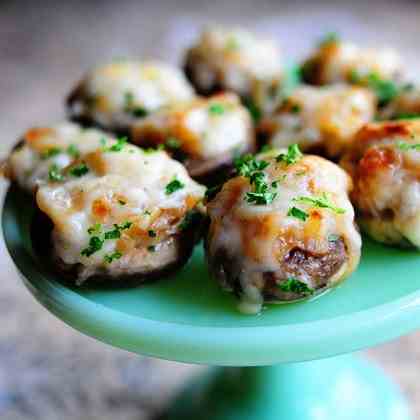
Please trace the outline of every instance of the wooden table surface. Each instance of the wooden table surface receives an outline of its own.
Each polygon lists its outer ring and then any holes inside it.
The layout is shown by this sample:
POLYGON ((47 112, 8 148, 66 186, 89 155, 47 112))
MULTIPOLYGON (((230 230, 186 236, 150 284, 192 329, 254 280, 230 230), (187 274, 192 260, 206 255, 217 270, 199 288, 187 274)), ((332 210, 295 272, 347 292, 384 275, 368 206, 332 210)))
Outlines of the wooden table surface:
MULTIPOLYGON (((413 78, 420 67, 418 60, 420 4, 414 1, 401 1, 395 4, 383 1, 356 2, 250 1, 219 1, 203 2, 191 1, 105 1, 45 2, 1 1, 0 6, 0 126, 2 137, 0 151, 3 156, 25 129, 33 125, 43 125, 63 118, 63 99, 76 80, 93 64, 117 57, 134 56, 164 58, 176 63, 180 61, 184 49, 205 23, 241 24, 274 35, 283 46, 285 56, 292 60, 303 56, 320 36, 329 30, 336 30, 344 37, 362 43, 399 46, 413 78)), ((104 345, 73 331, 49 314, 34 301, 19 282, 2 241, 0 245, 1 288, 0 293, 0 419, 85 420, 149 419, 161 410, 185 378, 200 368, 139 357, 104 345)), ((416 333, 368 351, 367 356, 376 361, 400 384, 410 400, 416 418, 420 418, 420 333, 416 333)), ((0 188, 3 194, 7 185, 4 181, 0 188)))

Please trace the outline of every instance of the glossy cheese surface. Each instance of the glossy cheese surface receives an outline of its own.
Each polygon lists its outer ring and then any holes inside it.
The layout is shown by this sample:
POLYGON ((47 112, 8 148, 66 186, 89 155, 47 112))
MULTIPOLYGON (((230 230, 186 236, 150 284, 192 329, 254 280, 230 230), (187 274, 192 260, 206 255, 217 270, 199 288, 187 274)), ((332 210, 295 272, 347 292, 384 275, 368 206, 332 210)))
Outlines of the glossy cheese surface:
POLYGON ((362 226, 376 239, 382 242, 401 245, 413 245, 420 248, 420 122, 414 120, 410 121, 403 121, 373 123, 366 126, 359 132, 352 149, 342 158, 341 165, 353 176, 355 187, 352 196, 353 201, 359 212, 362 226))
MULTIPOLYGON (((135 146, 126 145, 119 151, 107 150, 102 147, 81 157, 89 170, 84 176, 77 177, 71 176, 71 167, 64 171, 65 178, 64 182, 51 182, 39 188, 36 198, 39 207, 54 223, 53 237, 56 254, 65 265, 81 264, 83 268, 78 274, 81 281, 98 272, 104 272, 113 276, 151 271, 172 261, 176 256, 178 245, 174 236, 179 232, 179 226, 188 212, 195 207, 204 195, 204 187, 192 181, 181 164, 169 158, 165 152, 145 152, 135 146), (93 236, 99 237, 103 242, 102 247, 90 255, 83 255, 93 236), (111 263, 105 260, 117 252, 120 256, 111 263), (115 237, 107 238, 107 233, 117 230, 121 231, 115 237)), ((110 148, 117 143, 111 141, 106 147, 110 148)))
POLYGON ((90 72, 80 84, 76 91, 75 99, 71 103, 71 114, 77 117, 88 118, 98 125, 109 128, 125 128, 137 116, 143 116, 175 102, 192 99, 196 95, 180 70, 170 65, 157 61, 139 61, 121 60, 100 66, 90 72))
MULTIPOLYGON (((208 243, 208 251, 211 256, 215 256, 222 251, 232 263, 238 265, 237 271, 243 291, 243 299, 249 303, 261 305, 264 299, 262 293, 265 286, 264 273, 274 273, 279 284, 290 276, 285 263, 292 252, 298 249, 313 256, 328 255, 332 238, 339 238, 344 242, 345 252, 344 263, 327 280, 327 287, 332 286, 346 277, 356 268, 360 258, 361 239, 354 222, 354 212, 348 196, 352 184, 348 175, 336 165, 320 157, 307 155, 292 165, 276 161, 275 157, 278 152, 273 151, 260 157, 270 164, 264 171, 267 184, 277 183, 276 196, 271 203, 263 205, 251 204, 245 195, 253 189, 247 178, 239 176, 228 181, 217 195, 208 205, 208 211, 211 221, 208 243), (337 212, 329 208, 321 208, 304 200, 300 201, 301 197, 312 198, 327 197, 332 206, 341 210, 337 212), (290 212, 294 206, 308 215, 306 219, 295 217, 290 212)), ((314 289, 320 286, 308 272, 301 270, 298 279, 314 289)))
POLYGON ((296 89, 278 109, 271 115, 262 120, 260 124, 260 131, 266 135, 268 143, 275 147, 284 147, 297 142, 303 151, 315 148, 321 150, 329 157, 335 157, 341 154, 351 142, 355 133, 366 123, 374 119, 376 102, 372 93, 365 88, 342 85, 336 85, 325 87, 318 87, 304 86, 296 89))
POLYGON ((171 144, 175 141, 173 148, 180 149, 190 157, 200 159, 212 159, 229 153, 240 152, 248 148, 253 142, 253 128, 251 118, 247 110, 242 106, 238 97, 234 94, 219 94, 207 99, 201 98, 186 102, 179 103, 161 110, 143 119, 137 120, 133 126, 132 135, 133 141, 141 145, 142 143, 167 144, 170 150, 171 144))

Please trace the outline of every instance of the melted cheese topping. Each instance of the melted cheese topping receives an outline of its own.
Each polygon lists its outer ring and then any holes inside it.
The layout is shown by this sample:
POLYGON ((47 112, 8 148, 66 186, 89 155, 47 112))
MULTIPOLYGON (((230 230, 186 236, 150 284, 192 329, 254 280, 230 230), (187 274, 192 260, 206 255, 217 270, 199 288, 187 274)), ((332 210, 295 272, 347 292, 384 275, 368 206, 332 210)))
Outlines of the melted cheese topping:
MULTIPOLYGON (((274 157, 279 151, 261 156, 271 164, 264 170, 267 184, 278 181, 277 196, 269 205, 252 205, 246 199, 246 193, 252 190, 249 181, 243 177, 236 177, 226 183, 216 197, 208 206, 208 211, 211 221, 208 243, 208 253, 215 256, 220 250, 224 250, 232 261, 241 261, 237 270, 244 295, 245 306, 259 309, 263 301, 262 291, 264 283, 260 275, 265 272, 275 272, 277 277, 285 279, 289 276, 284 271, 283 261, 291 250, 298 247, 314 254, 323 254, 328 252, 330 234, 343 238, 346 247, 347 259, 343 267, 328 280, 328 287, 343 279, 355 270, 360 258, 361 238, 354 224, 354 212, 347 194, 351 187, 351 181, 347 174, 336 165, 322 158, 314 156, 305 156, 296 163, 288 166, 284 163, 277 163, 274 157), (326 193, 330 201, 335 206, 345 210, 345 214, 338 214, 330 209, 314 207, 307 203, 293 201, 298 197, 319 197, 326 193), (291 207, 296 207, 308 213, 308 219, 304 221, 288 214, 291 207)), ((310 275, 300 279, 313 288, 317 287, 310 275)))
POLYGON ((144 119, 139 120, 133 125, 132 136, 134 142, 141 144, 153 142, 159 144, 165 143, 169 139, 176 140, 179 144, 179 148, 191 158, 196 159, 210 159, 219 157, 228 153, 245 151, 252 145, 254 140, 251 117, 248 112, 241 104, 238 97, 233 94, 220 94, 208 99, 201 98, 187 103, 180 103, 157 112, 144 119))
POLYGON ((351 87, 343 85, 336 85, 329 87, 311 87, 307 86, 296 89, 283 105, 281 105, 275 113, 261 122, 260 130, 268 135, 269 144, 275 147, 283 147, 297 142, 303 151, 316 147, 324 150, 327 156, 334 157, 342 153, 345 148, 350 144, 354 135, 363 125, 374 118, 376 104, 374 95, 366 89, 357 87, 351 87))
POLYGON ((164 63, 151 61, 118 61, 99 67, 89 73, 78 88, 81 94, 72 105, 72 113, 77 116, 87 117, 103 127, 118 128, 125 128, 132 120, 136 110, 141 109, 149 113, 176 102, 192 99, 195 94, 180 70, 164 63))
POLYGON ((186 212, 194 208, 204 195, 204 188, 191 179, 182 165, 168 157, 165 152, 146 153, 135 146, 125 145, 119 152, 100 148, 81 157, 89 169, 88 173, 80 177, 72 177, 69 171, 63 171, 67 179, 63 182, 51 182, 39 188, 36 197, 39 208, 51 219, 54 225, 53 236, 55 253, 65 265, 81 264, 82 268, 79 274, 79 282, 94 274, 103 272, 114 276, 124 274, 149 272, 175 260, 179 252, 176 236, 186 212), (104 241, 102 247, 91 255, 82 255, 93 235, 104 241), (104 238, 105 233, 115 230, 116 225, 122 226, 129 221, 130 227, 121 230, 119 238, 104 238), (121 257, 109 263, 106 258, 116 252, 121 253, 121 257), (176 179, 179 188, 168 192, 168 185, 176 179), (89 233, 89 228, 94 228, 98 223, 100 227, 93 233, 89 233))
POLYGON ((354 44, 345 42, 332 42, 321 45, 318 51, 315 52, 313 56, 309 58, 308 62, 316 63, 314 78, 318 84, 326 84, 352 81, 352 74, 356 73, 362 77, 372 72, 384 79, 395 79, 402 71, 402 61, 398 53, 394 50, 390 48, 370 48, 360 47, 354 44))
POLYGON ((98 148, 102 141, 109 142, 109 136, 99 130, 91 129, 84 129, 77 125, 72 123, 65 122, 48 127, 32 128, 25 133, 23 137, 23 145, 15 149, 10 155, 6 163, 5 171, 7 176, 18 183, 22 188, 34 192, 39 186, 48 182, 50 168, 54 165, 59 169, 64 168, 76 160, 78 154, 82 155, 98 148))
POLYGON ((199 84, 205 89, 211 88, 213 84, 217 84, 226 89, 232 90, 242 95, 249 95, 258 81, 278 81, 282 74, 282 61, 279 50, 273 41, 261 38, 250 32, 239 28, 230 28, 214 27, 204 31, 195 46, 188 51, 188 58, 192 65, 197 67, 195 72, 199 84))
POLYGON ((352 198, 361 215, 360 220, 362 225, 370 235, 381 242, 403 245, 409 242, 420 249, 420 152, 414 148, 406 150, 410 145, 420 145, 420 121, 399 121, 395 122, 372 123, 366 126, 360 131, 352 149, 342 159, 341 164, 353 177, 355 185, 352 198))

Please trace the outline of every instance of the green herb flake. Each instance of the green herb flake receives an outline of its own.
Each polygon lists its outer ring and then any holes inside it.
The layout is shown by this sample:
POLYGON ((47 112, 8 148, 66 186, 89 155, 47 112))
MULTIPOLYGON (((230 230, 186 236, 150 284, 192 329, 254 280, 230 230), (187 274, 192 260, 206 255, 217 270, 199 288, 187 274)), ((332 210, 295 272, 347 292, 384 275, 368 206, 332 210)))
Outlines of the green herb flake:
POLYGON ((185 187, 185 183, 184 185, 180 180, 178 180, 175 176, 172 181, 166 185, 165 190, 166 195, 170 195, 179 190, 185 187))
POLYGON ((118 138, 116 143, 105 149, 105 151, 110 152, 120 152, 124 147, 127 143, 127 138, 125 137, 120 137, 122 138, 118 138))
POLYGON ((105 240, 103 240, 97 236, 92 236, 89 241, 89 243, 88 247, 82 250, 81 253, 82 256, 90 257, 90 256, 98 251, 102 248, 104 241, 105 240))
POLYGON ((221 115, 225 112, 225 108, 222 104, 214 103, 209 106, 208 110, 211 115, 215 115, 216 116, 221 115))
POLYGON ((76 159, 78 159, 80 156, 80 152, 76 145, 72 144, 71 145, 70 144, 66 150, 67 154, 68 154, 72 157, 76 159))
POLYGON ((303 157, 303 155, 300 150, 298 145, 296 144, 292 144, 288 146, 287 153, 282 153, 277 156, 276 159, 277 162, 284 162, 288 165, 294 164, 303 157))
POLYGON ((121 199, 118 199, 118 203, 123 206, 127 204, 127 202, 121 199))
POLYGON ((291 112, 295 114, 299 113, 301 110, 301 106, 298 104, 293 104, 290 109, 291 112))
POLYGON ((56 147, 52 147, 44 151, 40 154, 41 159, 44 160, 48 159, 62 153, 62 151, 60 148, 56 147))
POLYGON ((262 112, 259 106, 252 100, 248 98, 244 102, 245 107, 247 108, 255 124, 258 124, 262 117, 262 112))
POLYGON ((71 175, 75 177, 80 177, 88 173, 89 171, 89 169, 87 165, 83 162, 79 164, 72 167, 69 171, 70 175, 71 175))
POLYGON ((121 231, 128 229, 132 226, 132 222, 125 222, 125 223, 118 225, 119 224, 114 224, 114 229, 110 231, 106 232, 105 231, 104 239, 108 240, 111 239, 117 239, 121 237, 121 231))
POLYGON ((420 114, 416 113, 398 113, 400 114, 396 114, 392 119, 393 120, 401 120, 414 119, 418 119, 420 118, 420 114))
POLYGON ((151 245, 147 247, 147 250, 150 252, 155 252, 156 250, 156 246, 152 245, 151 245))
POLYGON ((153 238, 157 236, 156 232, 153 230, 148 230, 148 236, 153 238))
POLYGON ((100 223, 96 223, 96 224, 88 228, 87 231, 89 235, 95 234, 99 234, 101 233, 102 225, 100 223))
POLYGON ((53 182, 60 182, 64 181, 65 178, 58 166, 55 164, 54 164, 49 167, 48 176, 50 181, 53 182))
POLYGON ((166 141, 165 145, 169 148, 172 149, 176 149, 180 148, 181 144, 180 140, 174 137, 169 137, 166 141))
POLYGON ((397 146, 400 150, 405 151, 415 150, 418 151, 420 150, 420 143, 412 144, 403 141, 399 141, 397 144, 397 146))
POLYGON ((109 264, 113 262, 113 261, 118 259, 122 257, 122 253, 118 251, 116 251, 111 254, 108 254, 104 256, 104 261, 109 264))
POLYGON ((310 295, 314 293, 314 289, 310 288, 307 284, 297 279, 292 278, 288 278, 287 280, 278 285, 279 289, 284 292, 293 293, 301 295, 303 294, 306 295, 310 295))
POLYGON ((310 197, 304 196, 298 197, 293 199, 294 202, 300 203, 304 203, 312 205, 313 207, 329 209, 338 214, 343 214, 345 213, 345 209, 340 208, 333 205, 329 200, 326 194, 324 193, 319 197, 310 197))
POLYGON ((144 214, 147 215, 149 215, 149 217, 152 213, 148 210, 144 210, 144 214))
POLYGON ((287 216, 296 218, 300 220, 305 222, 309 216, 310 215, 306 212, 294 206, 290 208, 287 214, 287 216))

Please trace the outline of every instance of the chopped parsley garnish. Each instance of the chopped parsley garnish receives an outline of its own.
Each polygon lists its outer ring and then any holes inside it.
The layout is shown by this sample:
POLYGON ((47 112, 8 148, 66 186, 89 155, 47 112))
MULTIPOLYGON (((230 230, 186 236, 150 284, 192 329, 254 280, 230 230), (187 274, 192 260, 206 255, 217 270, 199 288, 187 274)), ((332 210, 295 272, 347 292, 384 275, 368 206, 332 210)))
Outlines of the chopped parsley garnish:
POLYGON ((300 112, 301 110, 301 106, 297 104, 293 104, 290 109, 291 112, 296 114, 300 112))
POLYGON ((66 151, 69 155, 76 159, 80 157, 80 152, 76 145, 72 144, 70 145, 69 145, 66 151))
POLYGON ((60 148, 56 147, 52 147, 42 152, 40 156, 43 160, 53 157, 61 153, 62 151, 60 148))
POLYGON ((148 251, 151 252, 155 252, 156 248, 156 246, 152 245, 151 245, 147 247, 148 251))
POLYGON ((99 234, 101 233, 102 225, 98 223, 96 223, 96 224, 88 228, 87 232, 91 235, 94 234, 99 234))
POLYGON ((371 72, 366 75, 360 74, 354 69, 350 74, 350 82, 352 83, 365 85, 374 91, 378 99, 378 105, 383 106, 387 104, 397 96, 400 92, 402 88, 397 85, 396 83, 391 80, 382 79, 377 73, 371 72))
POLYGON ((257 106, 255 102, 248 98, 248 99, 245 100, 244 104, 245 106, 248 110, 255 124, 257 124, 260 120, 262 116, 262 112, 260 108, 257 106))
POLYGON ((50 181, 55 182, 59 182, 64 181, 65 178, 58 166, 55 164, 54 164, 49 167, 48 175, 50 181))
POLYGON ((132 226, 132 222, 127 221, 127 222, 124 223, 119 225, 118 224, 114 224, 114 229, 110 231, 106 232, 104 238, 107 239, 117 239, 121 237, 121 231, 128 229, 132 226))
POLYGON ((398 113, 400 114, 396 114, 393 118, 392 116, 392 120, 396 120, 413 119, 418 119, 420 118, 420 114, 416 113, 398 113))
POLYGON ((174 177, 172 181, 166 185, 165 190, 166 195, 170 195, 179 190, 185 187, 185 184, 184 184, 175 177, 174 177))
POLYGON ((157 235, 155 231, 153 230, 148 230, 148 236, 151 237, 156 237, 157 235))
POLYGON ((73 167, 69 170, 70 175, 74 176, 75 177, 80 177, 84 175, 89 172, 89 169, 87 165, 83 162, 73 167))
POLYGON ((221 115, 225 112, 225 108, 222 104, 214 103, 210 105, 208 109, 209 113, 213 115, 221 115))
POLYGON ((292 217, 294 217, 300 220, 305 222, 309 216, 309 214, 302 210, 294 206, 290 208, 287 214, 287 216, 292 217))
POLYGON ((148 114, 147 110, 143 107, 135 104, 134 101, 134 96, 132 92, 128 91, 129 92, 126 92, 124 96, 125 104, 124 108, 125 112, 126 112, 136 117, 144 117, 148 115, 148 114))
POLYGON ((173 149, 178 149, 181 145, 181 143, 177 138, 173 137, 169 137, 165 143, 168 148, 173 149))
POLYGON ((287 153, 282 153, 277 156, 276 159, 277 162, 285 162, 287 165, 294 164, 303 157, 303 156, 297 144, 293 144, 288 146, 287 153))
POLYGON ((325 208, 329 209, 338 214, 342 214, 346 211, 342 208, 337 207, 332 204, 325 193, 324 193, 319 197, 312 197, 304 196, 298 197, 293 199, 294 202, 311 204, 314 207, 321 208, 325 208))
POLYGON ((283 291, 298 294, 312 294, 314 293, 314 289, 310 288, 307 284, 297 279, 292 278, 288 278, 287 280, 277 286, 283 291))
POLYGON ((146 215, 151 215, 152 214, 149 210, 145 210, 144 213, 146 215))
POLYGON ((82 250, 81 253, 82 256, 90 257, 93 254, 101 249, 103 245, 104 242, 105 241, 97 236, 92 236, 89 241, 89 243, 88 247, 82 250))
POLYGON ((115 260, 116 260, 122 257, 122 253, 118 251, 116 251, 111 254, 107 254, 104 256, 104 260, 105 262, 110 264, 111 263, 115 260))
POLYGON ((120 152, 124 147, 127 143, 127 138, 125 137, 120 137, 122 138, 118 138, 116 143, 115 143, 109 147, 105 147, 104 150, 106 152, 120 152))
POLYGON ((264 145, 263 145, 261 149, 261 153, 271 152, 269 151, 273 150, 273 146, 269 145, 270 144, 266 144, 264 145))
MULTIPOLYGON (((246 193, 245 200, 249 203, 259 205, 269 204, 274 200, 277 195, 277 193, 271 190, 266 181, 266 176, 263 171, 269 164, 269 162, 262 160, 258 160, 252 155, 248 154, 234 160, 234 162, 237 173, 249 179, 251 186, 254 186, 254 191, 248 192, 246 193)), ((277 185, 273 186, 271 183, 271 188, 276 188, 277 185)))
POLYGON ((399 141, 397 144, 398 148, 403 151, 416 150, 420 150, 420 143, 412 144, 407 143, 403 141, 399 141))
POLYGON ((118 199, 118 203, 121 205, 126 205, 127 203, 127 202, 121 199, 118 199))
POLYGON ((328 45, 333 43, 337 43, 340 42, 340 38, 337 32, 329 32, 320 40, 318 44, 320 47, 328 45))

